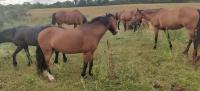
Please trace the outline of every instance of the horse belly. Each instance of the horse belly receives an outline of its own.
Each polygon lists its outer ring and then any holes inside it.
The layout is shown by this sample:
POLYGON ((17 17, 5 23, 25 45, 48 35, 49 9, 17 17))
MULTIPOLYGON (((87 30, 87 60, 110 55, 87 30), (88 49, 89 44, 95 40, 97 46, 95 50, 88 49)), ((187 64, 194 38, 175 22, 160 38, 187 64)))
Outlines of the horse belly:
POLYGON ((52 47, 53 48, 60 52, 63 52, 69 54, 80 53, 82 49, 80 48, 82 48, 82 44, 81 39, 73 38, 64 38, 62 39, 55 40, 53 41, 55 42, 51 43, 52 47))

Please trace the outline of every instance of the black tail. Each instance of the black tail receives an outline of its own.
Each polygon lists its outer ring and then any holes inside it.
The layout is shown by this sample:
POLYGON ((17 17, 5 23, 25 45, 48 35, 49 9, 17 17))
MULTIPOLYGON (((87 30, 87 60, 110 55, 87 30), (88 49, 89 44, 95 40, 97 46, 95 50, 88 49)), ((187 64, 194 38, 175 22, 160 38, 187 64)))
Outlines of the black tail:
POLYGON ((38 72, 43 72, 43 70, 46 70, 48 68, 46 63, 45 60, 44 55, 40 47, 38 46, 37 45, 36 53, 37 67, 38 72))
POLYGON ((55 18, 56 13, 53 13, 52 16, 52 20, 51 24, 54 25, 56 25, 56 16, 55 18))
POLYGON ((196 39, 199 45, 200 41, 200 9, 196 10, 198 11, 199 17, 198 23, 197 26, 197 37, 196 38, 198 39, 196 39))

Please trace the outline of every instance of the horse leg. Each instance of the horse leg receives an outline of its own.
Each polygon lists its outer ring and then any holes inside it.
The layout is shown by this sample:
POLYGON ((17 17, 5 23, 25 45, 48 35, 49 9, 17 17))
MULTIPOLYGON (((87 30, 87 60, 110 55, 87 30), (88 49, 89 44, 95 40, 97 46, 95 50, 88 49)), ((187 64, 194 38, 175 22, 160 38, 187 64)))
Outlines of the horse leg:
POLYGON ((123 22, 124 26, 124 32, 126 32, 126 21, 123 22))
POLYGON ((78 27, 76 26, 78 25, 74 24, 74 28, 78 27))
POLYGON ((119 28, 120 24, 120 19, 118 22, 118 30, 120 30, 120 26, 119 28))
POLYGON ((63 54, 62 52, 63 56, 63 62, 66 63, 67 62, 67 58, 64 52, 63 54))
POLYGON ((195 64, 198 59, 197 56, 197 51, 198 45, 196 37, 193 41, 194 46, 193 55, 193 64, 195 64))
POLYGON ((157 42, 159 30, 158 29, 154 27, 154 45, 153 49, 156 49, 157 47, 157 42))
POLYGON ((60 28, 64 28, 62 26, 62 24, 58 23, 58 27, 60 28))
MULTIPOLYGON (((194 35, 194 31, 193 30, 187 34, 189 34, 189 41, 187 46, 183 52, 183 54, 188 55, 188 52, 190 47, 192 43, 193 40, 193 44, 195 40, 194 35)), ((195 44, 194 43, 194 45, 195 45, 195 44)))
POLYGON ((58 64, 58 60, 59 52, 55 50, 55 58, 54 63, 57 64, 58 64))
POLYGON ((137 28, 137 24, 134 24, 134 32, 136 32, 137 28))
POLYGON ((30 56, 30 52, 29 51, 28 46, 24 48, 24 49, 26 53, 27 59, 28 57, 28 66, 30 66, 32 62, 32 60, 30 56))
POLYGON ((47 76, 50 81, 53 81, 55 79, 52 75, 51 71, 49 67, 50 61, 50 59, 52 55, 52 50, 50 49, 46 49, 48 50, 43 51, 45 58, 46 66, 46 70, 45 68, 43 72, 44 76, 47 76))
POLYGON ((20 46, 19 45, 13 54, 13 66, 16 67, 17 66, 16 55, 24 48, 20 46))
MULTIPOLYGON (((88 63, 92 60, 92 54, 90 53, 84 53, 83 56, 84 59, 82 72, 81 75, 83 78, 86 78, 86 71, 88 63)), ((90 67, 90 69, 91 69, 91 68, 90 67)))
POLYGON ((93 54, 90 55, 89 64, 89 74, 92 78, 93 76, 92 70, 93 66, 93 54))
POLYGON ((164 34, 166 34, 169 45, 170 50, 172 50, 172 43, 171 42, 169 33, 167 29, 163 31, 166 33, 164 34))

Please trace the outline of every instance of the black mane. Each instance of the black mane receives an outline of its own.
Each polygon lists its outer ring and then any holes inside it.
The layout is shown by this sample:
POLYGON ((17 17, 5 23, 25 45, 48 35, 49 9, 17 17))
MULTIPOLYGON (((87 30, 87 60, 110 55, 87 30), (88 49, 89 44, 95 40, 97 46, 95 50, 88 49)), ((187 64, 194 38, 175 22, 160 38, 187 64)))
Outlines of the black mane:
POLYGON ((108 14, 104 16, 100 16, 93 19, 89 22, 88 23, 90 24, 96 22, 100 22, 106 26, 109 24, 109 17, 114 17, 114 15, 110 14, 108 14))

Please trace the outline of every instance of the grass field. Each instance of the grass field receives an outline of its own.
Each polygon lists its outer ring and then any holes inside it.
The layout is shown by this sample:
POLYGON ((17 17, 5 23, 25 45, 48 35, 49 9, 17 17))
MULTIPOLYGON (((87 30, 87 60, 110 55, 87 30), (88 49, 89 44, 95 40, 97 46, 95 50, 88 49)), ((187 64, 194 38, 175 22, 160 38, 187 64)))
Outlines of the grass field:
MULTIPOLYGON (((12 68, 12 59, 11 55, 16 47, 12 44, 8 43, 2 44, 0 46, 0 91, 171 91, 170 89, 172 84, 176 84, 178 87, 182 87, 186 89, 186 91, 200 91, 200 69, 194 69, 191 62, 191 58, 192 46, 190 51, 189 58, 181 54, 187 43, 187 35, 185 29, 181 29, 176 31, 169 31, 172 38, 173 49, 171 52, 169 49, 167 39, 163 32, 160 32, 158 43, 158 50, 152 50, 153 44, 153 33, 149 29, 145 28, 135 32, 129 31, 127 32, 119 31, 119 35, 113 36, 108 31, 101 41, 95 54, 94 66, 93 70, 94 74, 94 79, 91 79, 88 75, 88 79, 82 80, 80 75, 82 68, 82 54, 67 55, 69 59, 67 63, 63 63, 61 57, 58 65, 51 63, 51 69, 56 79, 56 82, 49 82, 46 78, 37 75, 35 63, 35 48, 31 46, 31 51, 32 59, 34 59, 34 64, 30 67, 27 66, 27 59, 24 52, 20 53, 17 58, 18 64, 19 64, 17 68, 12 68), (111 50, 109 51, 106 43, 108 39, 111 46, 111 50), (112 53, 112 56, 109 55, 112 53)), ((78 9, 86 15, 90 19, 99 15, 105 14, 107 12, 115 12, 124 9, 147 8, 173 8, 177 7, 186 6, 200 7, 200 3, 193 3, 173 4, 170 3, 166 4, 136 4, 124 5, 106 6, 73 8, 35 9, 28 11, 33 16, 27 17, 21 21, 14 22, 11 24, 6 24, 5 28, 14 26, 23 25, 30 25, 47 24, 51 22, 51 14, 58 10, 65 10, 78 9)))

